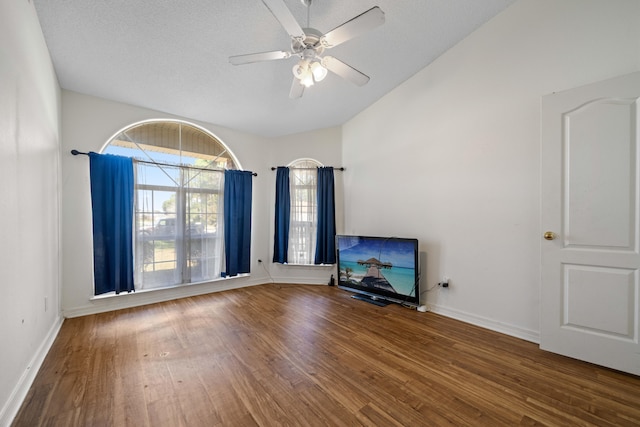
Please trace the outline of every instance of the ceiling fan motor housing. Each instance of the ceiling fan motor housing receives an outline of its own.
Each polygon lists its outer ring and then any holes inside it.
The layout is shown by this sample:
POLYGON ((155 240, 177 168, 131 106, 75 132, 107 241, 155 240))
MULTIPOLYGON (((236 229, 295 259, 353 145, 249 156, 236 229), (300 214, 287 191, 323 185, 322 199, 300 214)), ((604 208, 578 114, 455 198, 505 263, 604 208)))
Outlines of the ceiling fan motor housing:
POLYGON ((303 56, 304 51, 310 49, 314 51, 316 55, 321 55, 324 51, 324 46, 320 42, 322 34, 318 30, 311 28, 304 28, 305 38, 301 40, 292 37, 292 44, 291 42, 292 51, 296 54, 303 56))

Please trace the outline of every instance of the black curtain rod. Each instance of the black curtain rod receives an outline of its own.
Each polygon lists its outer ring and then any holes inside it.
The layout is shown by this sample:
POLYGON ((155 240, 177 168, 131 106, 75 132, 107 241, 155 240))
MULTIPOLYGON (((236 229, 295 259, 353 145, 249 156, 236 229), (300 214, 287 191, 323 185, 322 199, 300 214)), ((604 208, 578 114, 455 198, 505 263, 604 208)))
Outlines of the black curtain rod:
MULTIPOLYGON (((181 165, 169 164, 143 160, 135 159, 136 161, 141 163, 157 165, 159 166, 178 167, 183 166, 181 165)), ((191 169, 211 171, 219 171, 219 169, 212 169, 202 168, 191 166, 185 166, 191 169)), ((72 155, 89 155, 89 153, 83 152, 74 149, 70 151, 72 155)), ((257 173, 253 172, 252 173, 253 176, 257 176, 257 173)))
MULTIPOLYGON (((294 167, 289 169, 304 170, 314 170, 318 168, 296 168, 294 167)), ((334 167, 330 167, 335 170, 343 171, 346 169, 343 167, 338 167, 340 168, 334 167)), ((277 167, 271 167, 272 172, 273 171, 277 170, 277 167)), ((285 166, 281 166, 279 167, 283 167, 285 166)))

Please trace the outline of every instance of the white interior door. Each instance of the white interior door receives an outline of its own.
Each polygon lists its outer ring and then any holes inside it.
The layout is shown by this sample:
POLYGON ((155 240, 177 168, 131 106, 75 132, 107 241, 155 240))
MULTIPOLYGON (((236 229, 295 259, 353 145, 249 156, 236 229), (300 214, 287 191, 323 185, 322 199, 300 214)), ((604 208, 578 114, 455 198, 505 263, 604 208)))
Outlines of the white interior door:
POLYGON ((542 97, 542 213, 541 248, 542 266, 540 344, 542 349, 627 372, 640 375, 639 314, 640 307, 639 197, 638 148, 640 72, 542 97))

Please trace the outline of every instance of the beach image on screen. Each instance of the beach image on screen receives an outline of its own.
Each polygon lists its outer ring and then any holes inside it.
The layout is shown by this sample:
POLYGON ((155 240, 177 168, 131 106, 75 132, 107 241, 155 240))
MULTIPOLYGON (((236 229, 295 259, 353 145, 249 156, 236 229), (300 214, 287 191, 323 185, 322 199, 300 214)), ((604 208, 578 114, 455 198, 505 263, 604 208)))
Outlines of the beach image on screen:
POLYGON ((415 267, 415 244, 413 240, 390 239, 378 238, 374 239, 361 237, 341 236, 338 242, 339 256, 340 281, 347 285, 355 285, 378 289, 403 295, 415 295, 415 267))

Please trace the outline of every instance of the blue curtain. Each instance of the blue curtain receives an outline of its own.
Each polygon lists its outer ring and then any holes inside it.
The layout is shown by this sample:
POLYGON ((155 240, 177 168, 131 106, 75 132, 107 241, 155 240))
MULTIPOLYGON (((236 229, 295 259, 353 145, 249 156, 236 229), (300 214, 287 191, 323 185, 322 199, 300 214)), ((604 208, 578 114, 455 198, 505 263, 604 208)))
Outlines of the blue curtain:
POLYGON ((276 184, 275 219, 274 248, 273 262, 278 263, 288 263, 288 247, 290 219, 290 192, 289 167, 277 167, 276 184))
POLYGON ((114 291, 118 294, 124 291, 129 292, 134 291, 133 248, 132 243, 134 182, 133 177, 133 163, 131 158, 111 155, 103 155, 89 152, 90 162, 91 196, 92 203, 93 225, 94 259, 95 295, 114 291))
POLYGON ((224 183, 224 230, 226 270, 222 276, 235 276, 239 274, 250 272, 251 226, 252 182, 252 173, 247 171, 227 170, 225 174, 224 183))
POLYGON ((318 167, 317 188, 317 207, 318 211, 317 230, 317 237, 314 264, 335 264, 336 260, 335 239, 336 232, 335 219, 335 200, 334 177, 334 172, 332 167, 318 167))

